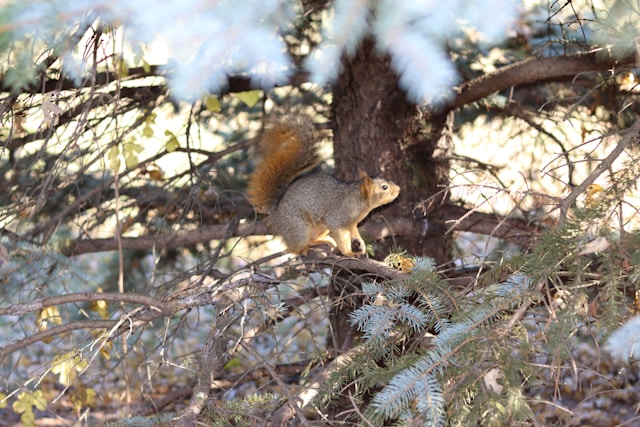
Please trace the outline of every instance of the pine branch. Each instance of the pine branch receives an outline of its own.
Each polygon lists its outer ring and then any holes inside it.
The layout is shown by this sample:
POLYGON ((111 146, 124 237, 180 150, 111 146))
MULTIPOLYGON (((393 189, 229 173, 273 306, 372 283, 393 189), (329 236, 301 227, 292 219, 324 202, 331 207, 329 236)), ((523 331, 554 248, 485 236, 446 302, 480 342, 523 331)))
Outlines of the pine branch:
POLYGON ((508 65, 493 72, 463 83, 457 89, 458 95, 446 105, 446 110, 452 110, 479 100, 493 93, 505 90, 513 86, 546 81, 557 81, 561 79, 573 78, 587 72, 603 72, 619 66, 630 66, 636 63, 636 54, 617 59, 598 51, 582 55, 552 57, 546 58, 533 58, 513 64, 508 65))

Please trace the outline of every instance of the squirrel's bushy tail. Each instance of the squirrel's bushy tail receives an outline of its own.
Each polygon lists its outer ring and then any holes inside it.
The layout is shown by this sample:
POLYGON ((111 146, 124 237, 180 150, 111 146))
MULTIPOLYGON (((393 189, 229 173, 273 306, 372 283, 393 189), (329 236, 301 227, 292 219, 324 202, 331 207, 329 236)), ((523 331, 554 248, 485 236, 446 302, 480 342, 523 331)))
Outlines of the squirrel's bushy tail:
POLYGON ((295 116, 269 123, 265 127, 256 144, 257 151, 261 158, 249 180, 247 193, 250 201, 256 208, 258 212, 267 213, 276 205, 286 188, 296 177, 318 165, 321 159, 318 153, 315 131, 311 119, 305 116, 295 116))

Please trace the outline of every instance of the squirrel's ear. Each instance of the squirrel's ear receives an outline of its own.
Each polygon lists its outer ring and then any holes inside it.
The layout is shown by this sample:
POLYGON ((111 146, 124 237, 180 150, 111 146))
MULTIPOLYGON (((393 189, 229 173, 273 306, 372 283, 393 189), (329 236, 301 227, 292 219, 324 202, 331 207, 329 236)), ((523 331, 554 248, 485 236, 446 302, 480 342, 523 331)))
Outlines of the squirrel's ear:
POLYGON ((360 178, 358 179, 363 179, 368 178, 368 176, 366 172, 362 171, 360 171, 358 177, 360 178))
POLYGON ((360 190, 362 195, 365 200, 369 200, 371 193, 372 195, 374 190, 373 187, 373 180, 366 173, 362 172, 361 171, 360 175, 363 180, 360 185, 360 190))

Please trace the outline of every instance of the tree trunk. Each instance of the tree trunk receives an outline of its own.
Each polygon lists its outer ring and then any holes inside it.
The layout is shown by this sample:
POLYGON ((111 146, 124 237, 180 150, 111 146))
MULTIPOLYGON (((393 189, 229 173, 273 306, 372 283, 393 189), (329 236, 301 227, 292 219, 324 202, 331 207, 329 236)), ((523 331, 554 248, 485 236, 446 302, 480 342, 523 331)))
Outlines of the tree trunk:
POLYGON ((398 79, 391 67, 390 58, 376 52, 373 41, 364 42, 353 57, 345 59, 342 72, 333 90, 334 155, 337 177, 346 180, 355 180, 359 170, 390 179, 401 186, 400 197, 391 205, 380 208, 371 216, 387 218, 409 218, 414 220, 413 232, 376 244, 376 258, 383 257, 394 246, 400 247, 415 255, 432 257, 440 264, 450 261, 450 245, 444 234, 444 227, 429 223, 428 212, 423 210, 424 201, 440 192, 443 196, 439 197, 433 205, 436 209, 447 200, 445 189, 448 182, 449 165, 447 157, 450 147, 450 139, 447 131, 448 115, 434 115, 430 124, 420 122, 423 116, 417 107, 407 102, 405 94, 398 86, 398 79))
MULTIPOLYGON (((416 106, 408 103, 405 94, 398 86, 398 80, 390 65, 390 59, 377 53, 372 41, 365 41, 354 56, 344 61, 344 69, 333 90, 334 157, 337 177, 346 180, 355 180, 360 170, 392 180, 401 187, 400 197, 393 203, 378 209, 372 216, 385 219, 408 218, 412 221, 411 231, 375 244, 375 258, 384 257, 393 246, 401 247, 411 254, 433 257, 439 265, 450 261, 450 242, 444 236, 444 227, 430 223, 429 218, 447 199, 448 192, 444 191, 448 182, 449 164, 447 158, 450 147, 449 115, 436 115, 430 124, 420 122, 423 116, 416 106), (424 202, 438 193, 442 194, 429 209, 423 209, 424 202)), ((358 272, 342 272, 334 279, 333 286, 334 310, 330 318, 333 332, 332 345, 342 353, 353 346, 354 329, 349 322, 349 315, 357 301, 345 305, 345 295, 354 294, 353 285, 359 281, 351 275, 358 272)), ((350 412, 345 410, 351 403, 345 398, 336 404, 331 415, 337 421, 350 412)))

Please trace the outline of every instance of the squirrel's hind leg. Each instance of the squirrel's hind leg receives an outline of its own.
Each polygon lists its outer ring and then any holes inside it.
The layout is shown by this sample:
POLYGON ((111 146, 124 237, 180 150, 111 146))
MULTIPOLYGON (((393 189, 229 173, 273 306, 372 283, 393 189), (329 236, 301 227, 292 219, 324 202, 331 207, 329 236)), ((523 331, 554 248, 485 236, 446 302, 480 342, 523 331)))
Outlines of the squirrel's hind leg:
POLYGON ((343 255, 348 256, 363 256, 365 251, 365 246, 359 234, 352 239, 351 233, 348 229, 344 229, 336 229, 331 231, 331 235, 335 238, 339 250, 343 255), (356 251, 354 252, 352 244, 353 239, 358 242, 355 246, 356 251))
POLYGON ((298 216, 292 215, 281 220, 287 223, 279 227, 280 223, 272 222, 272 227, 276 233, 281 235, 286 245, 291 252, 306 255, 310 247, 323 244, 327 244, 333 248, 337 247, 335 240, 329 234, 329 230, 323 227, 310 227, 309 224, 298 216))
POLYGON ((336 242, 329 234, 331 232, 327 229, 325 229, 320 231, 317 235, 310 240, 308 246, 310 247, 319 245, 326 244, 334 248, 338 246, 336 242))

